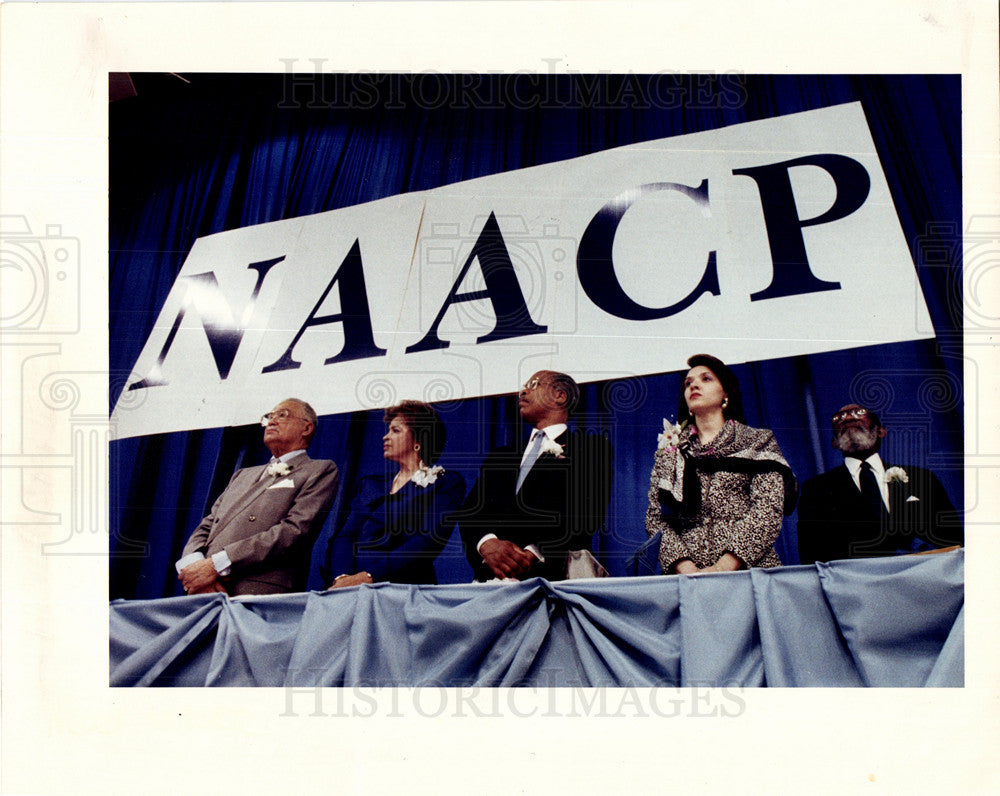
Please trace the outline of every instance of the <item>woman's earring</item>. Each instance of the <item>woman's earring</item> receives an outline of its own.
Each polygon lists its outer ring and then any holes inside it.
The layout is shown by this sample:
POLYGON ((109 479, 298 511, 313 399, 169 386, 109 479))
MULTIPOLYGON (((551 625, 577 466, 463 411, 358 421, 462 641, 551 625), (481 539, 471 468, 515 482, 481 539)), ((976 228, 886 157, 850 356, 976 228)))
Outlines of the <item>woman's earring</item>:
POLYGON ((724 396, 724 398, 721 404, 721 408, 725 410, 728 406, 729 402, 728 396, 724 396))
POLYGON ((420 450, 420 446, 419 444, 415 444, 414 446, 414 450, 417 452, 421 451, 420 450))

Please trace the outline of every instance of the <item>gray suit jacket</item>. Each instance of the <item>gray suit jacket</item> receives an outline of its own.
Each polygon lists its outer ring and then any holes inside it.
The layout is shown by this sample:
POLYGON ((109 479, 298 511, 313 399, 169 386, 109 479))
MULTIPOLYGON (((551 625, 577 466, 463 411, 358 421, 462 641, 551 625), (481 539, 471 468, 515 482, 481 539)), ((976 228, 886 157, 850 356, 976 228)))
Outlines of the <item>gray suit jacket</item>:
POLYGON ((207 558, 224 549, 232 563, 231 573, 222 581, 230 595, 283 593, 304 590, 312 544, 329 511, 337 487, 338 473, 336 465, 331 460, 313 460, 303 452, 288 462, 290 472, 285 476, 263 475, 267 465, 241 469, 235 472, 228 485, 186 543, 182 556, 201 551, 207 558))

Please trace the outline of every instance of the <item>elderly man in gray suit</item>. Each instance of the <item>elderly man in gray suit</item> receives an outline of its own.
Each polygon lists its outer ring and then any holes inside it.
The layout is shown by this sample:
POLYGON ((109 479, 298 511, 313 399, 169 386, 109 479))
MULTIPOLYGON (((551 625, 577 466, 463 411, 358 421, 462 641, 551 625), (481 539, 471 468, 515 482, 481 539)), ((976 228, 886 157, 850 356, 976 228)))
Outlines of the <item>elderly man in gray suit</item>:
POLYGON ((304 590, 312 544, 330 509, 338 479, 338 469, 332 460, 312 460, 305 452, 317 428, 317 414, 307 402, 292 398, 284 400, 262 418, 264 442, 274 456, 269 464, 239 469, 185 545, 181 558, 175 566, 187 594, 222 592, 232 595, 285 593, 304 590))

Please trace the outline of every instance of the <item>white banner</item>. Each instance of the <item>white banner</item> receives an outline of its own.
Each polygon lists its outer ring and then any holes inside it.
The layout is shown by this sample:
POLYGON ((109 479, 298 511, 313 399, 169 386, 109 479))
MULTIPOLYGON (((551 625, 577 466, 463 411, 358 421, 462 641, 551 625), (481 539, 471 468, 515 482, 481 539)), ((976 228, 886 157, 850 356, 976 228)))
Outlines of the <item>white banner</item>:
POLYGON ((707 352, 733 363, 932 337, 933 333, 916 274, 860 104, 853 103, 599 152, 593 155, 389 198, 349 208, 211 235, 195 241, 111 417, 116 437, 250 423, 289 395, 306 399, 321 415, 382 407, 406 397, 436 401, 512 392, 539 368, 564 371, 585 382, 679 370, 691 353, 707 352))

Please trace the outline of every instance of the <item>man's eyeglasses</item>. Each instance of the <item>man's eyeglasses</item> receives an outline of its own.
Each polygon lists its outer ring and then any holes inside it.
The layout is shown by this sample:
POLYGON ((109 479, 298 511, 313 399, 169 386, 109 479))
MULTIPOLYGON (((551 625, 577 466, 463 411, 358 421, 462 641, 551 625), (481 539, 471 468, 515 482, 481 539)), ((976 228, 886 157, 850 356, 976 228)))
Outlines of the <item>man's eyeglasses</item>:
POLYGON ((281 409, 281 410, 265 413, 261 418, 261 425, 266 427, 270 420, 281 421, 287 420, 289 418, 301 420, 305 422, 311 422, 304 418, 292 415, 290 409, 281 409))
POLYGON ((853 409, 844 410, 834 414, 832 417, 832 422, 835 423, 841 422, 850 417, 857 419, 864 417, 868 414, 868 409, 861 407, 857 407, 853 409))
POLYGON ((523 390, 530 391, 535 389, 539 386, 543 384, 547 384, 548 382, 543 381, 536 377, 526 382, 523 386, 523 390))

